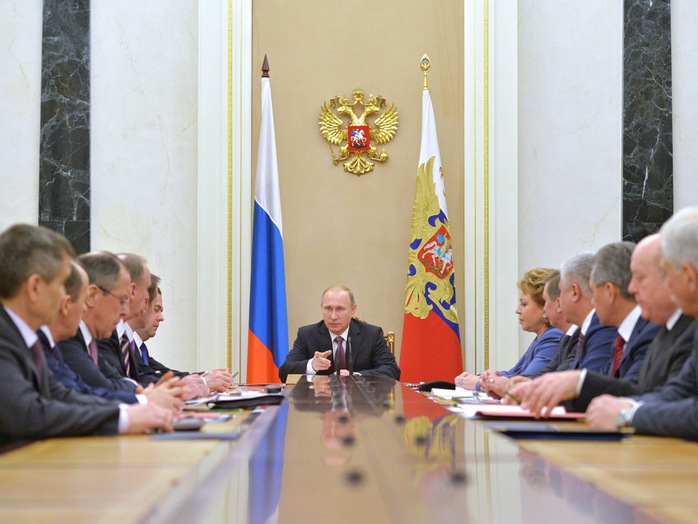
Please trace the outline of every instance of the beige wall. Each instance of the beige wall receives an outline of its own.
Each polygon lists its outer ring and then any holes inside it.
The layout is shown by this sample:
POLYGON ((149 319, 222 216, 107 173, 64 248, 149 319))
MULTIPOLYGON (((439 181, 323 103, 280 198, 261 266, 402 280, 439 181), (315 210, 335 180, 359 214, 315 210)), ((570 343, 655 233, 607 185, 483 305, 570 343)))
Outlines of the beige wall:
MULTIPOLYGON (((401 339, 408 246, 420 139, 422 75, 417 64, 425 51, 434 63, 429 78, 445 174, 451 231, 456 252, 460 252, 459 239, 463 239, 463 6, 461 1, 404 0, 343 2, 323 0, 292 2, 277 0, 258 0, 253 3, 253 69, 259 72, 265 53, 270 65, 282 207, 290 338, 292 344, 298 327, 321 319, 319 303, 323 289, 337 282, 349 286, 356 294, 358 316, 397 333, 398 347, 401 339), (391 158, 384 164, 377 164, 373 172, 360 177, 344 172, 341 164, 335 167, 327 143, 319 132, 318 116, 322 103, 337 95, 349 97, 357 87, 395 103, 400 115, 399 130, 385 148, 391 158)), ((258 78, 255 74, 253 94, 253 157, 256 163, 260 116, 258 78)), ((463 260, 456 260, 458 298, 462 297, 463 260)))

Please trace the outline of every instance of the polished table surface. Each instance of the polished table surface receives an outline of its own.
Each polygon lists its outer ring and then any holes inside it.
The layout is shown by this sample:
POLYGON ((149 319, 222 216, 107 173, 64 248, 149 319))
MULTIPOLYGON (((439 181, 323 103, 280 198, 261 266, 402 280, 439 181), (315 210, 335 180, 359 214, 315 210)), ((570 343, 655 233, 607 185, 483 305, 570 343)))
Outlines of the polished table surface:
POLYGON ((463 418, 412 389, 388 379, 317 377, 286 388, 286 402, 252 412, 237 412, 229 422, 205 425, 202 434, 126 437, 56 439, 33 443, 0 455, 0 522, 33 522, 49 519, 53 522, 421 522, 546 523, 695 522, 698 510, 698 445, 680 440, 633 436, 619 442, 513 440, 496 432, 491 422, 463 418), (222 439, 184 438, 209 436, 217 432, 222 439))

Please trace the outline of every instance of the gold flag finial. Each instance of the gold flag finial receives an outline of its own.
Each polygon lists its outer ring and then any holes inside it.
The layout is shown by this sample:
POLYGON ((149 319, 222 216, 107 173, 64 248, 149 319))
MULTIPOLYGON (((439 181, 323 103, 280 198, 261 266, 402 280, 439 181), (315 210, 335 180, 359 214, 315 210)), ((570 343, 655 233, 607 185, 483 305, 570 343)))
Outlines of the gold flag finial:
POLYGON ((420 61, 420 68, 423 72, 424 76, 424 81, 423 90, 429 90, 428 83, 427 74, 431 67, 431 62, 429 58, 425 52, 420 61))

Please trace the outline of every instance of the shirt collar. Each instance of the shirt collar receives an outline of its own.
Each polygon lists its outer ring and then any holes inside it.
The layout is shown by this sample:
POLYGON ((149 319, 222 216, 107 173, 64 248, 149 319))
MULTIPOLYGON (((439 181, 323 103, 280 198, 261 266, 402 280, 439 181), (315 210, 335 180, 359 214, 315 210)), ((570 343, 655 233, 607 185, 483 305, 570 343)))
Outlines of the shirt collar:
POLYGON ((627 343, 634 329, 636 324, 639 319, 641 314, 641 310, 640 306, 635 306, 631 312, 627 315, 618 328, 618 334, 620 334, 625 342, 627 343))
POLYGON ((675 326, 678 320, 683 313, 682 309, 681 308, 677 308, 675 312, 670 316, 666 323, 666 326, 669 331, 675 326))
POLYGON ((595 313, 595 309, 592 309, 588 314, 581 326, 581 333, 582 335, 586 335, 586 333, 590 325, 592 318, 595 313))
POLYGON ((346 330, 342 333, 340 335, 336 335, 330 331, 329 333, 332 341, 334 344, 334 341, 337 336, 341 336, 345 342, 348 340, 349 325, 346 330))
POLYGON ((23 319, 16 314, 10 309, 8 307, 4 306, 5 311, 7 312, 13 322, 20 332, 28 349, 31 347, 38 341, 38 336, 29 326, 23 319))
POLYGON ((573 336, 575 332, 579 329, 577 325, 573 324, 572 324, 568 330, 567 329, 566 335, 571 337, 572 336, 573 336))
POLYGON ((141 338, 137 332, 133 332, 133 341, 134 341, 137 348, 140 348, 144 341, 141 338))
POLYGON ((40 330, 43 332, 47 339, 51 348, 55 347, 56 345, 51 332, 47 325, 43 325, 45 326, 41 326, 40 330))
POLYGON ((85 346, 88 347, 90 343, 93 339, 93 337, 89 329, 85 323, 85 322, 81 320, 80 322, 79 329, 83 336, 83 338, 85 342, 85 346))

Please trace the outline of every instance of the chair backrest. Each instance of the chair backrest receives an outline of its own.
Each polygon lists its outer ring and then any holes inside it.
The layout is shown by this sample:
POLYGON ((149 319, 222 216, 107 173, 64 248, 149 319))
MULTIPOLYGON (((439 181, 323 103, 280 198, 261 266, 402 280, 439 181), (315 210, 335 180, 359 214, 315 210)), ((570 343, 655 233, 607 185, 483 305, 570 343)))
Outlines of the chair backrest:
POLYGON ((384 336, 388 347, 392 355, 395 355, 395 333, 392 331, 388 331, 384 336))

